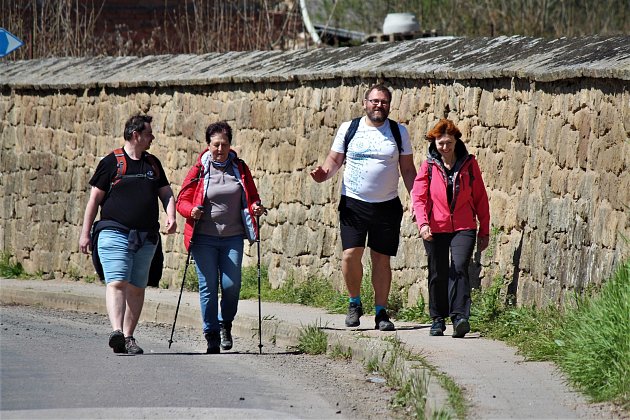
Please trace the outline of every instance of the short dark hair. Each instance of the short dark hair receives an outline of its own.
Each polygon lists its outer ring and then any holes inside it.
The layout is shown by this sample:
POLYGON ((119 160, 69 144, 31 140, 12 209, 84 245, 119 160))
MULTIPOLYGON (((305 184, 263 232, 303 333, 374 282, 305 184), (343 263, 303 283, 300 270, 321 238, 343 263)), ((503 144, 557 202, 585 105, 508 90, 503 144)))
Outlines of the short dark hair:
POLYGON ((211 138, 214 134, 219 133, 224 133, 226 136, 230 144, 232 143, 232 129, 229 124, 225 121, 221 121, 210 124, 207 128, 206 131, 206 140, 207 144, 210 144, 211 138))
POLYGON ((142 115, 138 114, 129 118, 125 124, 124 135, 124 139, 127 141, 131 140, 134 131, 141 133, 145 128, 145 123, 151 124, 152 120, 152 117, 148 115, 142 115))
POLYGON ((388 97, 388 101, 391 102, 392 97, 392 93, 391 92, 385 85, 380 84, 377 84, 373 85, 367 90, 365 94, 364 99, 367 100, 371 92, 375 90, 378 91, 385 93, 388 97))

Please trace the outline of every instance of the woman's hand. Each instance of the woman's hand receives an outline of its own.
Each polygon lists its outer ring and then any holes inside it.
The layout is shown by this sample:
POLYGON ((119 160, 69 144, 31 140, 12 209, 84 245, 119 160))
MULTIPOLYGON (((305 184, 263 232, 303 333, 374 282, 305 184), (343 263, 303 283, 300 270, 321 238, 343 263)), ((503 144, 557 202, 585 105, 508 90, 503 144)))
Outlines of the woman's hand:
POLYGON ((192 209, 190 217, 195 220, 199 220, 203 214, 204 213, 203 208, 202 206, 197 206, 192 209))
POLYGON ((252 205, 252 208, 254 216, 260 216, 266 213, 267 210, 266 209, 260 202, 257 202, 252 205))
POLYGON ((422 239, 427 241, 431 241, 434 239, 433 238, 429 225, 423 225, 420 229, 420 235, 422 239))

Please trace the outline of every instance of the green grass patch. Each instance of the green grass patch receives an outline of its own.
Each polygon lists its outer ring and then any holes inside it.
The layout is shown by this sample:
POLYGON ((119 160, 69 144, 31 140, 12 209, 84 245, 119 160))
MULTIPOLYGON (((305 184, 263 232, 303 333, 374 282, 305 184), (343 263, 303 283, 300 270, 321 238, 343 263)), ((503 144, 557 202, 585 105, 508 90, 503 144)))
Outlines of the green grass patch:
POLYGON ((318 322, 301 328, 298 340, 297 350, 303 353, 312 355, 325 354, 327 350, 328 340, 327 334, 321 329, 321 323, 318 322))
POLYGON ((14 262, 11 253, 7 251, 2 251, 0 254, 0 277, 7 278, 23 278, 27 276, 27 274, 24 269, 20 262, 14 262))
POLYGON ((484 291, 473 292, 473 303, 471 311, 471 325, 485 335, 505 341, 517 347, 528 359, 552 361, 558 365, 573 385, 587 395, 595 402, 609 401, 619 404, 627 410, 630 405, 630 260, 621 264, 612 278, 605 282, 599 291, 587 290, 567 304, 563 310, 550 306, 546 308, 522 307, 518 308, 511 304, 509 297, 502 296, 501 291, 506 284, 500 279, 496 279, 491 286, 484 291))
MULTIPOLYGON (((435 412, 427 413, 426 408, 428 385, 431 378, 436 376, 443 386, 448 378, 446 375, 440 374, 420 356, 412 353, 406 349, 397 337, 391 336, 382 339, 390 344, 386 357, 379 361, 373 358, 366 361, 366 368, 371 371, 380 373, 386 380, 388 385, 395 389, 396 393, 392 400, 392 406, 403 411, 407 417, 420 419, 447 419, 452 417, 447 410, 442 409, 435 412), (415 370, 410 372, 408 377, 403 379, 401 365, 410 361, 419 362, 415 370)), ((467 407, 461 390, 450 380, 449 387, 445 387, 449 394, 449 404, 458 418, 465 418, 467 407)))
POLYGON ((330 357, 337 360, 346 360, 348 361, 352 359, 352 350, 350 347, 346 347, 342 346, 339 342, 334 346, 333 346, 329 354, 330 357))
POLYGON ((395 306, 391 305, 392 300, 390 297, 390 312, 391 316, 397 320, 409 322, 428 323, 431 321, 426 309, 426 304, 422 295, 420 293, 418 300, 414 306, 407 307, 399 306, 395 306))
MULTIPOLYGON (((305 282, 297 283, 291 276, 280 288, 274 289, 269 282, 267 267, 261 265, 260 274, 260 294, 262 300, 285 303, 295 303, 309 306, 325 308, 333 313, 337 313, 342 308, 344 312, 347 308, 347 299, 343 294, 336 290, 328 280, 319 278, 309 277, 305 282)), ((258 299, 258 271, 256 266, 251 267, 243 267, 242 274, 241 299, 258 299)))

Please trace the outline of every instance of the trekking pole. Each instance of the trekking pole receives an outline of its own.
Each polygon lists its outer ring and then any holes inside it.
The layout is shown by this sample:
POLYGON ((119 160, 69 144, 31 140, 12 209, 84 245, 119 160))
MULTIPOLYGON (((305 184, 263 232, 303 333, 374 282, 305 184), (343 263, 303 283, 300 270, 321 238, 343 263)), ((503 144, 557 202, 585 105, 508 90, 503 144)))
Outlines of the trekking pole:
MULTIPOLYGON (((193 224, 193 226, 191 237, 189 244, 188 252, 183 276, 180 291, 178 300, 173 324, 170 339, 168 340, 169 346, 169 350, 173 342, 173 337, 177 318, 179 309, 184 287, 186 276, 190 261, 191 255, 191 251, 193 243, 193 238, 195 229, 197 222, 196 218, 193 224)), ((197 206, 197 208, 201 210, 204 206, 197 206)))
MULTIPOLYGON (((257 226, 258 226, 257 247, 257 269, 258 291, 258 316, 259 348, 259 354, 262 354, 262 350, 263 346, 262 341, 262 329, 261 306, 261 263, 260 240, 260 234, 261 230, 260 221, 260 216, 256 216, 257 226)), ((267 213, 266 209, 263 214, 267 213)), ((259 201, 257 204, 261 205, 259 201)))

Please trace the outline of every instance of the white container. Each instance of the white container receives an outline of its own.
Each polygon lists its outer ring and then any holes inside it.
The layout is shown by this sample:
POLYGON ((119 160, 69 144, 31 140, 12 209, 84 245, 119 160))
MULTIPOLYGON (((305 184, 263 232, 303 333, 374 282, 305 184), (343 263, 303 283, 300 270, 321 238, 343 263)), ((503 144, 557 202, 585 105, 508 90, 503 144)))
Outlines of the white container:
POLYGON ((410 32, 416 32, 420 30, 420 25, 416 18, 414 14, 410 13, 388 13, 384 21, 383 28, 383 34, 405 33, 410 32))

